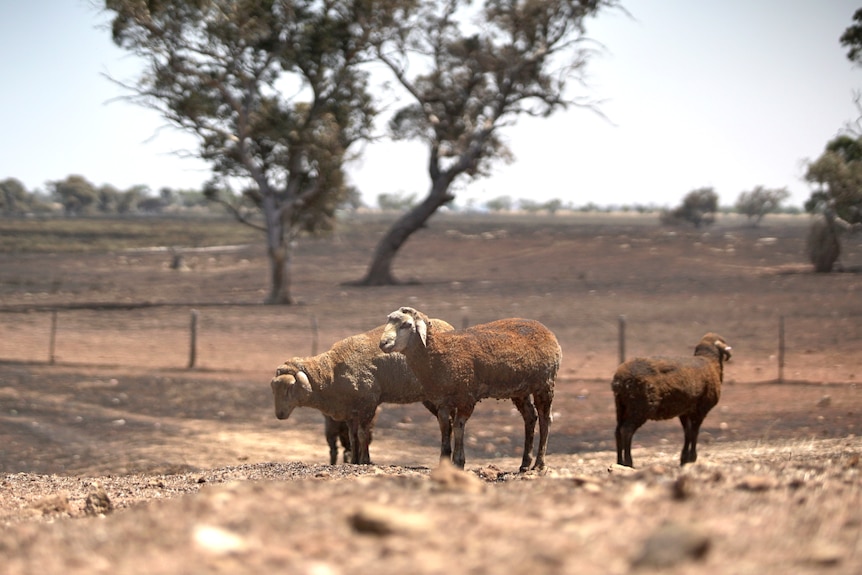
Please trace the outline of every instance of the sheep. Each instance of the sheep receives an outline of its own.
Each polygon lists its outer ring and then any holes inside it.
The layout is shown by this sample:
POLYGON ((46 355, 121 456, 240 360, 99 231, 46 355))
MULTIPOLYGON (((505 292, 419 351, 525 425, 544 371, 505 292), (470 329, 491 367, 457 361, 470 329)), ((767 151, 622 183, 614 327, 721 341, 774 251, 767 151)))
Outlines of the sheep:
POLYGON ((430 322, 426 315, 410 307, 402 307, 390 314, 379 347, 387 353, 401 352, 406 357, 408 366, 415 373, 429 400, 437 406, 442 439, 441 458, 451 457, 453 464, 462 469, 465 465, 464 442, 465 425, 476 405, 482 398, 511 399, 524 419, 525 440, 520 472, 530 469, 536 422, 539 421, 540 437, 534 469, 544 469, 555 381, 562 355, 561 348, 554 334, 538 321, 512 318, 479 325, 457 332, 443 332, 430 322), (446 430, 454 422, 454 451, 446 430))
POLYGON ((684 431, 684 444, 681 454, 681 466, 697 460, 696 443, 700 427, 707 414, 719 401, 723 376, 723 363, 731 357, 731 348, 723 337, 714 333, 706 333, 696 346, 693 357, 663 357, 659 356, 631 359, 621 364, 616 370, 611 386, 615 400, 617 424, 615 431, 618 465, 632 467, 631 445, 634 432, 648 420, 662 420, 679 417, 684 431))
MULTIPOLYGON (((407 404, 421 401, 433 415, 438 416, 436 405, 426 402, 423 390, 402 357, 383 354, 377 345, 385 326, 380 326, 374 330, 346 338, 334 344, 328 351, 313 357, 289 359, 276 368, 276 375, 271 381, 276 418, 287 419, 296 407, 305 406, 315 408, 336 421, 343 421, 348 425, 352 464, 371 464, 368 448, 377 408, 381 403, 407 404)), ((440 331, 453 330, 452 326, 444 321, 434 319, 434 324, 440 331)))

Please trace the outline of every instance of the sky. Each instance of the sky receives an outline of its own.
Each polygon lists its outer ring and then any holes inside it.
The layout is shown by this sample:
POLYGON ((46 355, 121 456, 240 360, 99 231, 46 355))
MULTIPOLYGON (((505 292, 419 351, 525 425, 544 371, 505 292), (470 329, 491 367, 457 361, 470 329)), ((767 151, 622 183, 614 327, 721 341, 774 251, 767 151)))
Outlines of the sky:
MULTIPOLYGON (((678 205, 689 190, 710 186, 718 193, 721 205, 733 205, 740 193, 758 186, 789 189, 788 205, 801 206, 812 190, 803 179, 806 162, 816 158, 830 139, 860 115, 853 101, 854 91, 862 89, 862 69, 851 65, 838 41, 860 4, 843 0, 730 0, 722 1, 660 0, 621 0, 628 13, 605 12, 588 24, 588 35, 605 47, 589 62, 587 83, 576 92, 600 102, 601 114, 575 107, 545 119, 522 119, 502 132, 516 158, 510 165, 497 164, 491 177, 457 184, 457 204, 481 203, 502 196, 539 200, 560 199, 575 206, 678 205)), ((195 139, 167 125, 156 113, 119 99, 124 91, 107 77, 131 81, 142 64, 113 45, 106 24, 110 18, 92 0, 55 0, 24 2, 0 1, 0 115, 6 136, 0 139, 0 179, 17 178, 31 191, 78 173, 96 185, 110 184, 122 190, 133 186, 199 188, 210 177, 207 164, 176 152, 196 150, 195 139)), ((348 171, 367 204, 373 207, 379 194, 427 194, 427 149, 419 143, 384 141, 367 145, 348 171)))

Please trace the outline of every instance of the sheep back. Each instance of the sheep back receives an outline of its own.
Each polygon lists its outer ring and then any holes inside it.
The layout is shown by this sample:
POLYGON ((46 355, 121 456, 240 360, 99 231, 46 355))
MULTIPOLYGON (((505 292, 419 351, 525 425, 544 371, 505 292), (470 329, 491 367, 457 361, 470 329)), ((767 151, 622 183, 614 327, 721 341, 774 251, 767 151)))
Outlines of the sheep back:
MULTIPOLYGON (((335 419, 348 420, 357 410, 371 413, 381 403, 405 404, 423 401, 426 397, 423 389, 401 354, 384 354, 377 346, 385 326, 380 326, 370 331, 348 337, 333 344, 329 350, 316 356, 291 358, 277 368, 277 374, 294 374, 302 370, 307 375, 313 391, 309 394, 293 394, 292 408, 302 406, 312 407, 335 419)), ((443 320, 432 319, 431 324, 440 331, 453 330, 452 326, 443 320)))
POLYGON ((525 396, 538 390, 552 388, 561 361, 562 353, 558 341, 552 332, 538 321, 518 318, 510 318, 477 325, 461 331, 442 332, 431 325, 427 327, 425 348, 428 361, 410 361, 417 355, 409 350, 404 351, 410 365, 419 378, 432 401, 455 395, 467 394, 474 400, 485 398, 507 399, 516 396, 525 396))
POLYGON ((634 358, 623 363, 617 369, 612 382, 612 390, 617 398, 624 398, 627 406, 637 406, 646 413, 648 419, 660 420, 673 418, 692 410, 693 406, 700 404, 713 405, 718 403, 720 396, 720 369, 716 362, 702 356, 688 357, 671 357, 655 356, 646 358, 634 358))

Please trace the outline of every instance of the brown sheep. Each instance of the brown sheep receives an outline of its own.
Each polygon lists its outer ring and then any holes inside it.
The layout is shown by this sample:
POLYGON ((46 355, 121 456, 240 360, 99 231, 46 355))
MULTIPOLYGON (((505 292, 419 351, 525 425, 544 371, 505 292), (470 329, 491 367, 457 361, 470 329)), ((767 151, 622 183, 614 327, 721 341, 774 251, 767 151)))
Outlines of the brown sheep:
POLYGON ((656 357, 636 358, 626 361, 617 368, 611 386, 614 394, 617 420, 615 434, 618 464, 632 467, 631 445, 634 432, 648 420, 663 420, 679 417, 684 430, 684 444, 681 455, 681 466, 697 460, 696 443, 700 427, 707 414, 719 401, 723 376, 723 363, 731 357, 731 348, 722 337, 714 333, 706 333, 696 347, 693 357, 656 357))
POLYGON ((401 352, 407 359, 407 364, 416 375, 430 401, 437 405, 442 439, 441 458, 450 456, 456 466, 463 468, 465 464, 464 445, 464 428, 476 405, 482 398, 511 399, 523 417, 525 429, 525 443, 520 471, 527 471, 530 467, 536 421, 539 421, 540 437, 534 469, 544 469, 555 381, 562 355, 559 344, 553 333, 538 321, 522 319, 506 319, 479 325, 457 332, 442 332, 431 323, 426 315, 410 307, 403 307, 390 314, 379 347, 387 353, 401 352), (454 423, 454 451, 448 441, 447 427, 454 423))
MULTIPOLYGON (((421 402, 437 417, 436 406, 426 401, 423 389, 402 357, 382 353, 377 345, 385 327, 380 326, 374 330, 338 341, 328 351, 313 357, 289 359, 276 369, 276 375, 271 381, 276 417, 280 419, 287 419, 296 407, 313 407, 332 419, 347 422, 350 438, 351 462, 359 464, 371 464, 368 446, 378 406, 383 403, 403 404, 421 402)), ((434 319, 434 323, 440 331, 454 329, 447 322, 434 319)))

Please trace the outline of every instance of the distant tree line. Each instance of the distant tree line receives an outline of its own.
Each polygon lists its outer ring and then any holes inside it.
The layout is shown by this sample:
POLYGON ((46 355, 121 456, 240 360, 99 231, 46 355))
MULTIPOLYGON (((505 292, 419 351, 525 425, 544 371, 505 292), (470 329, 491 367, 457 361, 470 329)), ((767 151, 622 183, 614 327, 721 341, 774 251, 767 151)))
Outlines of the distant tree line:
MULTIPOLYGON (((136 185, 122 191, 111 184, 96 185, 80 175, 69 175, 65 179, 47 182, 44 189, 28 190, 24 184, 15 178, 0 179, 0 216, 18 216, 31 214, 75 216, 153 214, 189 211, 209 213, 223 213, 224 198, 208 189, 178 189, 167 187, 154 191, 145 185, 136 185)), ((688 193, 677 208, 670 210, 651 205, 601 206, 592 202, 579 206, 557 198, 541 201, 525 198, 516 199, 506 195, 493 198, 479 204, 472 202, 463 207, 453 204, 450 208, 455 211, 511 212, 556 214, 561 211, 596 212, 618 211, 644 213, 660 212, 662 222, 666 224, 690 224, 699 227, 711 224, 717 211, 733 211, 747 216, 755 226, 769 213, 798 213, 800 209, 781 206, 790 194, 785 188, 773 189, 756 186, 753 190, 741 192, 733 208, 718 207, 718 196, 712 188, 699 188, 688 193)), ((381 210, 402 212, 414 206, 418 202, 416 194, 399 192, 378 194, 376 207, 381 210)), ((337 206, 343 210, 355 210, 364 206, 358 190, 352 189, 337 206)), ((219 195, 231 192, 219 189, 219 195)))
POLYGON ((65 179, 47 182, 45 189, 28 190, 19 179, 9 178, 0 181, 0 215, 8 216, 37 215, 59 215, 70 216, 152 214, 195 209, 206 212, 217 207, 208 201, 203 191, 190 189, 175 189, 164 187, 154 193, 146 185, 135 185, 123 191, 110 184, 96 185, 80 175, 69 175, 65 179))

